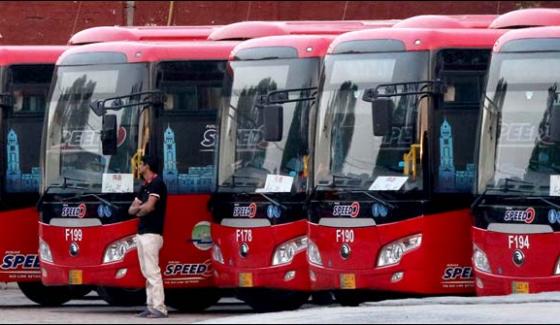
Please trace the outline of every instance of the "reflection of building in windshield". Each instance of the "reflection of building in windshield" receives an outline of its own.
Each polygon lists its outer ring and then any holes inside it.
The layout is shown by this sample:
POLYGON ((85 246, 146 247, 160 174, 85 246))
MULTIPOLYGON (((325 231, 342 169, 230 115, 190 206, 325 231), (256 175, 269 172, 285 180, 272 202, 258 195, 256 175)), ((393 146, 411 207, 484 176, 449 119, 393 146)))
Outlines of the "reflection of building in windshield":
POLYGON ((168 126, 164 133, 164 159, 163 178, 169 192, 172 193, 197 192, 206 192, 211 191, 214 177, 214 166, 194 167, 189 167, 187 174, 179 174, 177 166, 175 132, 168 126))
POLYGON ((451 125, 446 118, 445 118, 440 128, 440 162, 438 180, 439 186, 439 190, 445 192, 457 191, 464 192, 471 191, 474 178, 475 165, 471 163, 466 164, 466 170, 456 170, 454 162, 453 145, 453 137, 451 125))
POLYGON ((7 167, 6 176, 7 180, 6 189, 9 192, 31 192, 39 190, 40 170, 38 167, 33 167, 30 174, 21 172, 20 163, 20 156, 18 136, 14 130, 10 129, 7 142, 7 167))

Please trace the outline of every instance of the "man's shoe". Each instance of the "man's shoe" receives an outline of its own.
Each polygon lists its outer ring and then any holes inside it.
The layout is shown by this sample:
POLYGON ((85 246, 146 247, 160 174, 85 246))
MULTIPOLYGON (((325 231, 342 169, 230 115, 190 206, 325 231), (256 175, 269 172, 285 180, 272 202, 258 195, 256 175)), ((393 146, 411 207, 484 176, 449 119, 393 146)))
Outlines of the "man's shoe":
POLYGON ((136 317, 146 317, 150 314, 153 313, 147 308, 146 307, 143 311, 136 315, 136 317))
POLYGON ((148 318, 168 318, 168 315, 158 310, 151 310, 147 316, 144 317, 148 318))

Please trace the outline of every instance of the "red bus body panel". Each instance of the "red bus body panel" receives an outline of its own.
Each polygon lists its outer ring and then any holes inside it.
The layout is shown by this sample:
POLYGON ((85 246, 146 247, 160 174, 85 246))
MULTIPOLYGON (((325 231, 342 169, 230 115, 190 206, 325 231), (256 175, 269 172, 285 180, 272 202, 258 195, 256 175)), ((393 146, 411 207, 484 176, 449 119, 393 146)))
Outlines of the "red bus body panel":
POLYGON ((474 244, 487 254, 492 273, 486 273, 475 269, 477 286, 476 291, 478 295, 502 295, 514 293, 515 282, 527 284, 528 293, 536 293, 548 291, 560 291, 560 275, 553 275, 560 253, 560 234, 556 233, 540 234, 511 234, 499 233, 473 227, 472 235, 474 244), (513 253, 518 248, 510 241, 510 237, 527 236, 530 246, 521 250, 525 256, 525 262, 520 266, 515 265, 513 261, 513 253))
POLYGON ((228 227, 217 224, 212 224, 212 234, 214 242, 221 248, 224 259, 225 265, 214 261, 213 266, 215 270, 215 281, 218 286, 224 288, 233 288, 240 287, 239 279, 240 273, 252 273, 253 287, 257 287, 290 290, 309 290, 310 286, 307 260, 305 251, 296 254, 292 262, 276 266, 272 266, 273 255, 276 247, 285 242, 307 234, 307 223, 305 219, 296 222, 275 226, 252 228, 240 228, 228 227), (252 238, 251 242, 237 241, 237 231, 248 230, 252 232, 252 238), (240 256, 240 247, 244 242, 248 244, 250 248, 248 256, 244 258, 240 256), (294 279, 287 281, 282 280, 288 271, 296 271, 294 279))
MULTIPOLYGON (((38 255, 38 213, 34 206, 34 202, 29 202, 29 208, 24 208, 0 211, 0 227, 3 231, 0 237, 0 282, 13 282, 36 281, 40 280, 40 273, 38 255)), ((63 51, 69 47, 63 46, 0 46, 0 66, 7 67, 13 65, 26 64, 54 64, 63 51)))
MULTIPOLYGON (((84 285, 96 285, 129 288, 139 288, 144 287, 145 281, 140 271, 136 249, 130 251, 122 261, 106 264, 102 264, 104 251, 114 241, 137 234, 137 219, 115 224, 91 227, 81 227, 83 239, 77 243, 80 247, 80 256, 72 257, 69 253, 69 245, 71 241, 66 241, 66 229, 77 229, 40 224, 40 237, 50 246, 55 264, 43 262, 41 266, 44 270, 42 280, 45 285, 69 285, 69 274, 71 270, 81 270, 84 285), (121 269, 127 269, 126 276, 117 279, 116 273, 121 269)), ((169 195, 167 209, 168 213, 165 217, 164 244, 160 254, 160 266, 164 282, 165 288, 192 288, 213 286, 213 282, 210 263, 210 254, 211 244, 197 242, 205 238, 197 238, 201 233, 209 237, 210 221, 210 216, 207 210, 209 195, 196 194, 198 195, 169 195)))
POLYGON ((370 227, 352 228, 342 228, 328 227, 310 224, 309 229, 309 237, 319 247, 323 265, 310 264, 313 290, 324 290, 341 289, 340 274, 355 274, 356 289, 363 289, 421 294, 474 294, 474 283, 472 279, 465 279, 472 271, 470 258, 472 252, 470 232, 464 230, 471 228, 472 220, 468 209, 432 215, 422 216, 400 222, 370 227), (377 259, 382 248, 395 240, 417 234, 422 234, 422 242, 420 246, 404 255, 400 263, 391 266, 377 267, 377 259), (342 243, 337 243, 337 229, 352 229, 354 233, 354 241, 349 244, 352 253, 345 261, 340 255, 342 243), (393 283, 390 278, 397 272, 404 272, 403 280, 393 283))
POLYGON ((0 282, 13 282, 36 281, 40 281, 40 274, 38 254, 38 237, 37 228, 38 214, 35 208, 27 208, 0 212, 0 229, 4 229, 1 237, 0 235, 0 282))

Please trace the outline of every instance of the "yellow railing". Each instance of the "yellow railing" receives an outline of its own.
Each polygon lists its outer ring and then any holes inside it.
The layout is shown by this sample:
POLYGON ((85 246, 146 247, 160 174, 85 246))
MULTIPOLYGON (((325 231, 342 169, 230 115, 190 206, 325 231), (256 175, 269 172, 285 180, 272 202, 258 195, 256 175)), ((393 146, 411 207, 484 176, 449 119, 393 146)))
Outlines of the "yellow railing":
POLYGON ((404 169, 403 174, 408 176, 412 175, 413 179, 415 179, 417 175, 417 162, 420 157, 419 153, 421 149, 421 145, 419 144, 412 144, 409 152, 404 154, 403 156, 404 164, 404 169))

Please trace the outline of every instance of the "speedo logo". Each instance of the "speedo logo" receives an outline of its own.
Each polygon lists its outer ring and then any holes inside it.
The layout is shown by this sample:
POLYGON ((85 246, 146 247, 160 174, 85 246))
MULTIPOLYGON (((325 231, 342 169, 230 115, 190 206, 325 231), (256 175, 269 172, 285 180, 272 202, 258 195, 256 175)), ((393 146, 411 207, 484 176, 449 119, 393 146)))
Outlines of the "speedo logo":
POLYGON ((21 269, 25 270, 32 269, 39 269, 39 259, 37 254, 30 254, 26 255, 20 254, 8 254, 4 256, 0 269, 5 270, 12 270, 21 269))
POLYGON ((528 224, 532 223, 535 219, 536 215, 535 209, 531 207, 524 210, 513 210, 513 209, 505 211, 504 221, 509 221, 524 222, 528 224))
POLYGON ((333 208, 333 216, 348 216, 354 218, 358 216, 360 211, 360 204, 357 202, 353 202, 352 204, 348 205, 335 205, 333 208))
POLYGON ((257 211, 257 207, 256 203, 252 202, 249 206, 235 206, 233 212, 233 217, 245 217, 254 218, 256 215, 257 211))
POLYGON ((73 207, 66 205, 65 204, 62 208, 61 216, 64 217, 76 217, 81 218, 85 217, 86 213, 86 204, 82 203, 78 206, 73 207))

